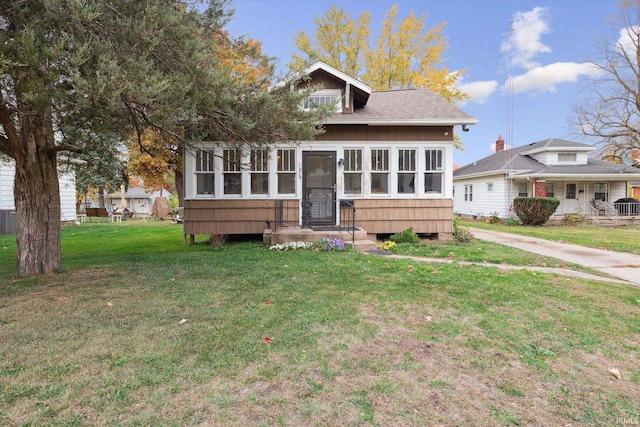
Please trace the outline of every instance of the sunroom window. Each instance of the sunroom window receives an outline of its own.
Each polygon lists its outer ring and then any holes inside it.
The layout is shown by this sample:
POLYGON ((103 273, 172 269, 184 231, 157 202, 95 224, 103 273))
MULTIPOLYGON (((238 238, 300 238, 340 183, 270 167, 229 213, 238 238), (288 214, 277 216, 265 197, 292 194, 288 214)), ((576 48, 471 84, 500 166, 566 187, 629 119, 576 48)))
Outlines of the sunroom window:
POLYGON ((268 194, 269 190, 269 173, 268 169, 269 157, 269 149, 256 149, 251 151, 251 194, 268 194))
POLYGON ((241 150, 231 149, 225 149, 223 152, 223 170, 224 194, 238 195, 242 193, 242 175, 241 168, 242 154, 241 150))
POLYGON ((344 153, 345 157, 344 160, 344 190, 345 194, 358 195, 362 193, 362 149, 347 149, 344 153))
POLYGON ((443 150, 439 149, 429 149, 425 151, 426 166, 425 173, 425 193, 430 194, 442 194, 443 171, 444 173, 443 164, 443 150))
POLYGON ((389 149, 371 149, 371 194, 389 194, 389 149))
POLYGON ((279 149, 277 152, 277 168, 278 190, 278 194, 295 194, 296 163, 296 149, 279 149))
POLYGON ((214 195, 215 171, 215 156, 212 151, 196 150, 195 154, 196 160, 196 165, 195 169, 196 175, 196 193, 203 195, 214 195))
POLYGON ((414 194, 415 192, 416 157, 416 150, 412 149, 400 149, 398 152, 398 194, 414 194))

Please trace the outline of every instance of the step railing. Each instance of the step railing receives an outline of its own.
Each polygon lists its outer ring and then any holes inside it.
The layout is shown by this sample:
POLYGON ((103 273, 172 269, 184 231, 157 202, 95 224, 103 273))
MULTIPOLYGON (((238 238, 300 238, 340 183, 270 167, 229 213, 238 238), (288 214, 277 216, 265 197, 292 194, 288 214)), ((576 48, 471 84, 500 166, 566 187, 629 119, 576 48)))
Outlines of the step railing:
POLYGON ((355 242, 356 220, 356 210, 354 200, 340 199, 340 231, 345 230, 351 235, 353 244, 355 242))

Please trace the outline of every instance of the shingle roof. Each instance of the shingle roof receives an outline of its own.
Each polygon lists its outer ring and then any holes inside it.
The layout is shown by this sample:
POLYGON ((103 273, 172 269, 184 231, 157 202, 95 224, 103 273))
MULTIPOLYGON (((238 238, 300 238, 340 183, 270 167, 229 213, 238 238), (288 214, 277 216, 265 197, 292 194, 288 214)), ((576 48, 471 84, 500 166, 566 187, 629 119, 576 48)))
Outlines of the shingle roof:
POLYGON ((594 159, 588 159, 587 165, 544 165, 525 153, 546 147, 555 150, 563 148, 590 150, 594 147, 588 145, 554 138, 544 140, 507 150, 501 151, 460 168, 454 171, 454 178, 495 173, 503 173, 510 169, 516 175, 520 174, 525 175, 572 175, 627 174, 640 175, 640 169, 594 159))
POLYGON ((476 124, 478 120, 464 112, 456 106, 428 89, 410 89, 402 90, 372 92, 365 107, 357 110, 351 114, 337 114, 331 117, 326 123, 333 124, 361 123, 372 124, 422 124, 441 125, 476 124))

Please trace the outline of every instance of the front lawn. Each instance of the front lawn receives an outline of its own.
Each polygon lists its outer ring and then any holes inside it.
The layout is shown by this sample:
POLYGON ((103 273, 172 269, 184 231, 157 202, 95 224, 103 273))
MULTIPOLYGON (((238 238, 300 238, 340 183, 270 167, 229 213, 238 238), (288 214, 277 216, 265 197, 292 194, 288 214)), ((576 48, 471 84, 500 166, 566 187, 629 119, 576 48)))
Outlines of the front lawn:
POLYGON ((541 238, 596 248, 640 254, 640 226, 623 226, 616 228, 598 227, 590 225, 570 226, 548 226, 536 227, 519 225, 511 226, 500 224, 490 224, 485 222, 465 220, 460 223, 465 226, 507 232, 527 236, 541 238))
MULTIPOLYGON (((500 271, 490 267, 416 263, 354 252, 270 251, 257 242, 226 244, 220 251, 204 244, 183 247, 180 226, 107 225, 66 228, 63 233, 64 273, 45 278, 17 280, 6 274, 8 262, 3 255, 0 266, 5 273, 0 299, 0 424, 17 425, 404 425, 614 425, 619 419, 640 420, 640 341, 640 288, 586 281, 523 271, 500 271), (608 368, 618 369, 622 379, 615 379, 608 368)), ((0 236, 0 247, 11 253, 11 237, 0 236)))

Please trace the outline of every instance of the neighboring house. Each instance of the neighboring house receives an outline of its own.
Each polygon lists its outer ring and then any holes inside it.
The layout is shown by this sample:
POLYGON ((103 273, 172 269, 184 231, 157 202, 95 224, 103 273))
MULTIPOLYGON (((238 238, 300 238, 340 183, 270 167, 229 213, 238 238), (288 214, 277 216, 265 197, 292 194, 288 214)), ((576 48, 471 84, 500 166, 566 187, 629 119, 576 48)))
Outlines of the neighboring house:
MULTIPOLYGON (((13 161, 4 160, 0 160, 0 234, 11 234, 15 233, 15 203, 13 191, 14 187, 15 167, 13 161)), ((71 169, 61 165, 59 168, 59 182, 61 209, 61 220, 64 224, 76 221, 76 195, 75 174, 71 169)))
POLYGON ((620 214, 636 213, 625 206, 616 208, 614 201, 629 196, 630 182, 640 179, 640 169, 590 158, 588 154, 597 149, 590 145, 552 138, 511 149, 504 150, 504 140, 500 136, 496 142, 496 153, 454 171, 454 209, 456 213, 469 216, 484 217, 495 215, 503 219, 513 217, 513 199, 517 197, 555 197, 561 202, 550 220, 556 221, 562 219, 565 214, 577 214, 596 219, 600 216, 616 217, 620 214))
MULTIPOLYGON (((136 216, 147 215, 151 215, 153 204, 158 197, 163 196, 169 200, 171 193, 164 189, 157 191, 151 189, 137 188, 128 188, 125 193, 125 200, 127 204, 127 208, 132 211, 136 216)), ((121 207, 122 196, 120 191, 105 195, 105 207, 110 214, 115 210, 121 207)), ((89 207, 99 207, 99 203, 97 199, 89 198, 89 207)))
POLYGON ((452 188, 454 126, 477 124, 476 120, 428 89, 420 89, 376 92, 363 83, 322 62, 316 63, 282 83, 279 90, 299 90, 312 85, 324 88, 308 97, 306 105, 336 103, 336 113, 324 122, 324 132, 312 141, 279 144, 270 150, 237 151, 218 141, 205 142, 197 149, 185 153, 185 235, 208 234, 262 234, 266 228, 334 227, 345 223, 355 206, 355 225, 370 234, 389 234, 413 227, 415 232, 428 234, 441 239, 451 238, 453 211, 452 188))

